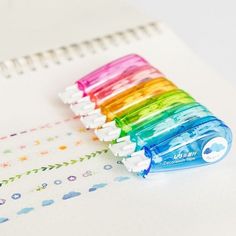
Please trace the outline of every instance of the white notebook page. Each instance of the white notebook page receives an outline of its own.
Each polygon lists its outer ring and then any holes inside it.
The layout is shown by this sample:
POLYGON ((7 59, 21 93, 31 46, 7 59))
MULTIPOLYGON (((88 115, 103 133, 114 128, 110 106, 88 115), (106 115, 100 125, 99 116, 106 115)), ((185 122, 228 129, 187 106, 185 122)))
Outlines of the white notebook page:
POLYGON ((127 27, 131 27, 149 21, 150 17, 146 16, 125 0, 118 0, 114 1, 106 0, 71 0, 67 2, 62 0, 43 0, 37 1, 19 0, 13 0, 9 1, 0 1, 0 29, 1 27, 0 61, 2 61, 43 51, 73 43, 98 37, 102 35, 111 33, 114 31, 120 31, 127 27))

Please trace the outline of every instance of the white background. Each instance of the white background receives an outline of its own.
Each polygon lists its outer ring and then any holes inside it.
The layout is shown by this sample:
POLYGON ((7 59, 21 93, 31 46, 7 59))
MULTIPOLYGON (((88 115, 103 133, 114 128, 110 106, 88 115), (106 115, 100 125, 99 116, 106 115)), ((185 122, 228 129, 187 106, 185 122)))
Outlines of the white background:
POLYGON ((200 0, 196 1, 190 0, 180 0, 176 1, 170 0, 128 0, 133 4, 139 7, 143 11, 154 17, 156 17, 168 23, 175 31, 198 55, 227 79, 232 80, 236 85, 236 73, 235 69, 236 65, 236 16, 235 12, 236 8, 236 0, 200 0))
MULTIPOLYGON (((235 148, 226 159, 218 164, 202 168, 198 168, 186 171, 173 173, 165 173, 158 175, 156 181, 145 182, 137 181, 118 188, 107 188, 107 191, 101 191, 82 202, 71 202, 59 205, 45 211, 36 211, 30 215, 1 226, 0 236, 25 235, 83 235, 152 235, 156 236, 193 235, 235 236, 236 205, 235 200, 236 193, 235 176, 235 148)), ((219 3, 211 1, 174 1, 128 0, 134 5, 139 7, 144 12, 168 23, 187 44, 193 48, 204 60, 227 78, 234 81, 235 27, 234 6, 233 1, 219 3)), ((185 61, 177 60, 183 54, 183 58, 191 58, 188 53, 183 50, 177 50, 173 60, 157 60, 161 57, 165 58, 165 44, 158 49, 158 43, 154 40, 149 49, 145 42, 137 48, 140 55, 145 55, 162 68, 170 68, 168 71, 172 78, 180 78, 176 83, 185 86, 187 90, 196 95, 220 113, 230 120, 234 120, 236 110, 232 108, 230 103, 233 93, 226 83, 218 82, 195 59, 189 60, 190 66, 186 66, 185 61), (199 70, 192 75, 191 65, 199 70), (206 83, 204 77, 198 78, 204 72, 207 79, 206 83), (217 95, 224 93, 223 100, 217 95), (209 83, 213 85, 213 89, 209 90, 209 83), (218 100, 225 105, 218 106, 218 100), (193 81, 188 80, 190 74, 193 81), (227 88, 221 93, 222 87, 227 88), (155 52, 159 51, 158 57, 155 52)), ((61 106, 52 93, 63 88, 73 80, 72 76, 75 71, 77 77, 77 70, 66 70, 60 66, 60 70, 50 70, 50 75, 43 71, 34 74, 37 78, 30 80, 31 85, 24 86, 23 80, 18 80, 19 86, 16 86, 15 80, 8 80, 11 93, 3 87, 0 93, 3 97, 0 101, 5 105, 6 110, 12 111, 11 107, 21 107, 21 103, 25 112, 19 111, 20 115, 26 116, 29 112, 36 119, 19 119, 19 113, 17 123, 13 119, 6 129, 14 126, 30 126, 30 123, 41 122, 41 117, 27 108, 27 104, 19 98, 12 106, 4 95, 14 93, 13 87, 20 93, 25 89, 29 90, 31 94, 35 93, 31 87, 37 88, 37 92, 41 97, 35 96, 35 99, 47 100, 46 92, 38 89, 42 86, 49 89, 50 101, 48 108, 44 105, 43 110, 52 120, 52 113, 47 110, 53 108, 57 117, 62 115, 56 108, 56 103, 61 106), (40 85, 35 87, 36 79, 40 85), (67 74, 69 80, 65 81, 67 74), (51 84, 56 84, 55 88, 51 84)), ((6 14, 12 17, 2 19, 2 24, 14 26, 20 21, 19 36, 15 38, 4 37, 12 41, 12 47, 8 47, 6 51, 12 49, 12 54, 17 50, 18 40, 26 26, 31 26, 36 31, 35 21, 40 27, 45 22, 52 26, 62 14, 58 11, 65 13, 62 2, 69 8, 73 8, 72 0, 50 1, 38 1, 38 5, 32 0, 9 0, 6 14), (34 11, 22 20, 27 13, 25 7, 31 4, 34 11), (45 14, 38 12, 39 17, 32 18, 34 13, 40 10, 45 14), (53 17, 49 14, 50 7, 54 8, 53 17), (18 20, 15 16, 21 16, 18 20)), ((90 71, 92 67, 117 56, 117 51, 110 54, 89 58, 80 63, 80 73, 90 71)), ((172 52, 181 45, 168 37, 163 39, 163 44, 168 39, 167 44, 172 52)), ((41 111, 33 104, 45 104, 33 99, 28 104, 33 106, 42 117, 41 111)), ((68 22, 73 20, 74 25, 79 23, 78 19, 74 20, 68 13, 63 15, 68 22)), ((134 49, 121 48, 119 53, 122 55, 134 49)), ((89 20, 91 15, 91 5, 89 5, 89 12, 83 12, 89 20)), ((124 12, 118 13, 119 21, 125 20, 124 12)), ((68 24, 67 34, 76 29, 68 24)), ((111 13, 111 7, 107 5, 102 10, 111 13)), ((3 111, 4 106, 1 105, 2 113, 8 118, 10 113, 3 111)), ((72 12, 78 14, 79 9, 68 9, 72 12)), ((97 27, 92 27, 88 29, 93 33, 97 27)), ((9 31, 0 27, 2 34, 9 31)), ((87 20, 80 25, 90 25, 87 20)), ((101 9, 94 9, 99 13, 103 14, 101 9)), ((23 93, 22 99, 26 98, 27 93, 23 93)), ((116 0, 111 1, 115 8, 116 0)), ((130 11, 128 17, 132 19, 130 11)), ((109 24, 114 29, 114 24, 109 24)), ((64 111, 69 112, 64 106, 64 111)), ((49 118, 43 115, 43 119, 49 118)), ((95 8, 94 0, 92 6, 95 8)))

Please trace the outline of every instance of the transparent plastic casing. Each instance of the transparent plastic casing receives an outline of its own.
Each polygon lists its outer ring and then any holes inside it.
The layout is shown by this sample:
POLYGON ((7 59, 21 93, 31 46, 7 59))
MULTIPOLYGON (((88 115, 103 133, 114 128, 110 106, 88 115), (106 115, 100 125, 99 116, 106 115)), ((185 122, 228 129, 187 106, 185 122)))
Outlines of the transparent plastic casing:
POLYGON ((146 60, 139 56, 135 54, 132 54, 125 56, 113 61, 83 77, 79 80, 76 82, 79 89, 84 92, 83 96, 87 95, 89 93, 94 89, 99 87, 123 73, 128 69, 143 66, 149 64, 146 60))
POLYGON ((139 83, 147 81, 150 79, 158 78, 159 77, 163 77, 163 75, 160 71, 153 67, 149 65, 143 65, 145 66, 137 67, 132 67, 123 72, 122 74, 107 82, 102 86, 98 86, 88 94, 90 96, 90 100, 96 104, 96 107, 98 107, 103 103, 106 101, 131 88, 138 85, 139 83))
POLYGON ((189 125, 188 129, 175 135, 169 137, 163 141, 159 142, 158 143, 158 139, 156 143, 150 146, 144 146, 144 150, 146 157, 150 158, 151 162, 150 167, 138 174, 145 176, 149 173, 154 173, 162 171, 176 170, 181 169, 193 167, 201 166, 216 162, 222 159, 227 154, 230 149, 232 142, 232 135, 231 131, 222 121, 212 116, 202 118, 196 119, 194 124, 189 125))
POLYGON ((173 83, 166 79, 166 78, 161 77, 159 78, 155 78, 141 83, 129 89, 124 92, 119 94, 111 99, 107 100, 106 102, 102 103, 100 107, 102 114, 106 115, 107 121, 111 121, 116 117, 120 116, 129 109, 136 105, 137 106, 142 106, 142 103, 151 98, 155 96, 159 96, 164 93, 172 90, 176 89, 176 87, 173 83))
POLYGON ((131 109, 125 112, 122 116, 118 117, 115 119, 117 126, 121 128, 121 136, 125 135, 126 134, 130 131, 138 128, 144 122, 151 121, 152 118, 165 111, 171 108, 178 106, 178 105, 191 103, 195 101, 190 95, 182 90, 176 89, 171 91, 170 91, 163 94, 159 96, 153 97, 152 97, 144 102, 143 104, 139 104, 131 109))
POLYGON ((66 90, 58 95, 65 104, 70 104, 72 111, 77 115, 81 117, 81 122, 88 128, 96 129, 95 132, 99 139, 105 141, 114 141, 109 147, 115 155, 126 156, 130 156, 122 161, 129 171, 135 172, 142 176, 152 173, 202 166, 219 161, 228 153, 232 144, 232 134, 229 128, 220 120, 215 117, 204 107, 195 101, 189 94, 184 91, 179 89, 158 70, 153 67, 144 59, 138 55, 131 54, 113 61, 106 65, 81 78, 72 86, 66 88, 66 90))
POLYGON ((140 126, 136 129, 132 130, 129 134, 131 141, 136 143, 136 151, 141 149, 144 146, 149 146, 156 143, 156 141, 160 142, 177 134, 184 131, 188 127, 194 124, 195 120, 204 117, 213 115, 206 108, 198 103, 189 103, 191 104, 186 104, 178 106, 163 112, 155 117, 149 122, 145 122, 140 126))

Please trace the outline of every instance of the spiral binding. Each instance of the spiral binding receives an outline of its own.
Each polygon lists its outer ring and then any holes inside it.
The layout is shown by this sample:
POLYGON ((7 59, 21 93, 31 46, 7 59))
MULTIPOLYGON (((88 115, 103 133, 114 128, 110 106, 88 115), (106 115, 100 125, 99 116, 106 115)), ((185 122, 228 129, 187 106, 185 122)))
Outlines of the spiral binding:
POLYGON ((118 47, 125 44, 129 44, 134 41, 138 41, 156 34, 160 33, 160 28, 157 22, 151 22, 147 24, 142 25, 129 29, 89 40, 53 49, 43 52, 39 52, 31 55, 27 55, 19 58, 15 58, 1 62, 0 63, 0 73, 6 78, 10 78, 15 75, 21 75, 29 71, 36 71, 42 68, 48 68, 52 65, 59 65, 66 61, 70 61, 75 59, 79 57, 84 57, 90 54, 95 54, 99 52, 108 50, 110 48, 114 47, 118 47))

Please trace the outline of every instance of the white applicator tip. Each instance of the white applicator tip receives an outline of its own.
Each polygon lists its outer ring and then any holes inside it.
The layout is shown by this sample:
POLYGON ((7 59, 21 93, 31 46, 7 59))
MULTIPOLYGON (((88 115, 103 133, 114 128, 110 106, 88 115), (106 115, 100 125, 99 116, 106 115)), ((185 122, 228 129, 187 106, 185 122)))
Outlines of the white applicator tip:
POLYGON ((87 116, 81 117, 81 121, 86 128, 90 128, 93 129, 97 128, 101 126, 105 123, 106 119, 106 116, 101 113, 100 109, 96 109, 98 110, 95 110, 89 113, 87 116))
POLYGON ((73 104, 70 106, 72 111, 73 111, 75 115, 80 116, 88 115, 91 112, 95 109, 95 103, 91 102, 89 97, 88 96, 81 99, 75 104, 73 104))
POLYGON ((123 159, 123 162, 127 169, 131 172, 135 172, 137 173, 145 170, 148 169, 151 163, 151 159, 147 158, 145 155, 143 150, 136 152, 131 155, 131 157, 123 159))
POLYGON ((119 138, 121 131, 121 129, 117 127, 115 121, 113 121, 111 122, 105 123, 100 129, 96 129, 95 132, 96 136, 98 137, 100 141, 107 141, 105 142, 111 141, 115 139, 119 138))
POLYGON ((122 156, 124 157, 130 155, 135 152, 136 145, 137 144, 131 141, 129 136, 126 136, 118 139, 117 138, 117 143, 108 145, 111 151, 112 151, 115 156, 122 156))
POLYGON ((67 87, 64 92, 58 94, 58 95, 63 102, 63 103, 67 104, 71 104, 76 102, 77 101, 82 98, 83 94, 83 92, 78 89, 77 85, 72 85, 74 86, 67 87))

